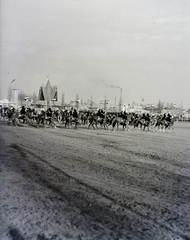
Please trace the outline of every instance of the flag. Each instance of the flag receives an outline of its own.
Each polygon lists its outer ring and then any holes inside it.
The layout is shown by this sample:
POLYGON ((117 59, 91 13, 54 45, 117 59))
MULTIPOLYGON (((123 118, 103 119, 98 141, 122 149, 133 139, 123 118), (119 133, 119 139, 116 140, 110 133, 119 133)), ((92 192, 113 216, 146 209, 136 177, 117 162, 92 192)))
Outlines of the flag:
POLYGON ((17 79, 14 79, 10 82, 12 83, 17 79))

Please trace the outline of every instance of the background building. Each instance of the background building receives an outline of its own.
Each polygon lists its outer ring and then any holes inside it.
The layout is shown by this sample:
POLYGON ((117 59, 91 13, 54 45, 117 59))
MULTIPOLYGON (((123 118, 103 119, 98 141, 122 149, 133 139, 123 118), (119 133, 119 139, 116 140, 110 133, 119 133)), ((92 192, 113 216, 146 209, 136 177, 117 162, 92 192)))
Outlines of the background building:
POLYGON ((12 89, 12 99, 11 97, 12 106, 15 106, 13 107, 17 109, 18 107, 18 89, 12 89))
POLYGON ((49 79, 48 80, 46 86, 42 86, 39 88, 39 92, 38 97, 36 102, 36 106, 37 108, 41 108, 56 107, 61 105, 62 104, 58 103, 58 95, 57 86, 51 86, 49 79))

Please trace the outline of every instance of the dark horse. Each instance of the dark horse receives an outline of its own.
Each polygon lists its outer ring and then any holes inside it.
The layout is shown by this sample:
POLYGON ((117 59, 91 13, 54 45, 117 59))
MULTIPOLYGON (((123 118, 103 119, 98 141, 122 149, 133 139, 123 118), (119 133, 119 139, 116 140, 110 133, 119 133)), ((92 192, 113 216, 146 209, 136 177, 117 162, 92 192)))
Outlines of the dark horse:
POLYGON ((98 129, 98 123, 100 127, 104 127, 105 131, 108 127, 108 117, 106 113, 102 110, 98 110, 98 112, 96 113, 92 113, 90 114, 88 119, 89 123, 88 127, 89 129, 92 125, 93 129, 98 129))
POLYGON ((65 128, 69 128, 70 126, 70 125, 74 124, 75 129, 77 129, 79 127, 80 123, 80 115, 76 110, 75 108, 74 111, 70 111, 69 113, 66 109, 62 116, 62 118, 65 123, 65 128))

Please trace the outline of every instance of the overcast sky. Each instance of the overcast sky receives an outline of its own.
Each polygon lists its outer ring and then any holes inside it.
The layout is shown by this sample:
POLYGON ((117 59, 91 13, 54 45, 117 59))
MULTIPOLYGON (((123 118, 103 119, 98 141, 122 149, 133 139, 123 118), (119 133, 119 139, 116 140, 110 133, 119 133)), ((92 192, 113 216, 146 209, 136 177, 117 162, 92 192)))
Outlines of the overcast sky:
POLYGON ((7 98, 8 87, 16 88, 30 94, 34 92, 38 93, 40 86, 46 84, 48 74, 51 85, 58 85, 59 100, 64 92, 66 101, 73 99, 78 95, 85 100, 91 96, 96 102, 106 96, 110 102, 114 104, 115 98, 119 101, 120 89, 112 86, 121 87, 123 101, 127 103, 140 102, 143 97, 146 103, 156 103, 160 101, 179 104, 183 101, 183 107, 190 108, 190 0, 184 0, 76 0, 1 0, 1 98, 7 98), (10 82, 15 79, 14 83, 10 82))

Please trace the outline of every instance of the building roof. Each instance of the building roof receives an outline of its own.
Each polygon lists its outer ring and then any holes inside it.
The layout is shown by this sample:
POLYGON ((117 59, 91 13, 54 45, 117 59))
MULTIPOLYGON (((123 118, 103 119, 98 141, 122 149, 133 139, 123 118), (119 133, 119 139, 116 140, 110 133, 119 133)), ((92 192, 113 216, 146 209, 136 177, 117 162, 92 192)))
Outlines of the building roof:
POLYGON ((41 86, 39 90, 38 101, 44 101, 51 102, 53 99, 53 101, 57 101, 58 99, 57 86, 51 86, 49 79, 48 79, 47 83, 45 87, 43 86, 41 86))

